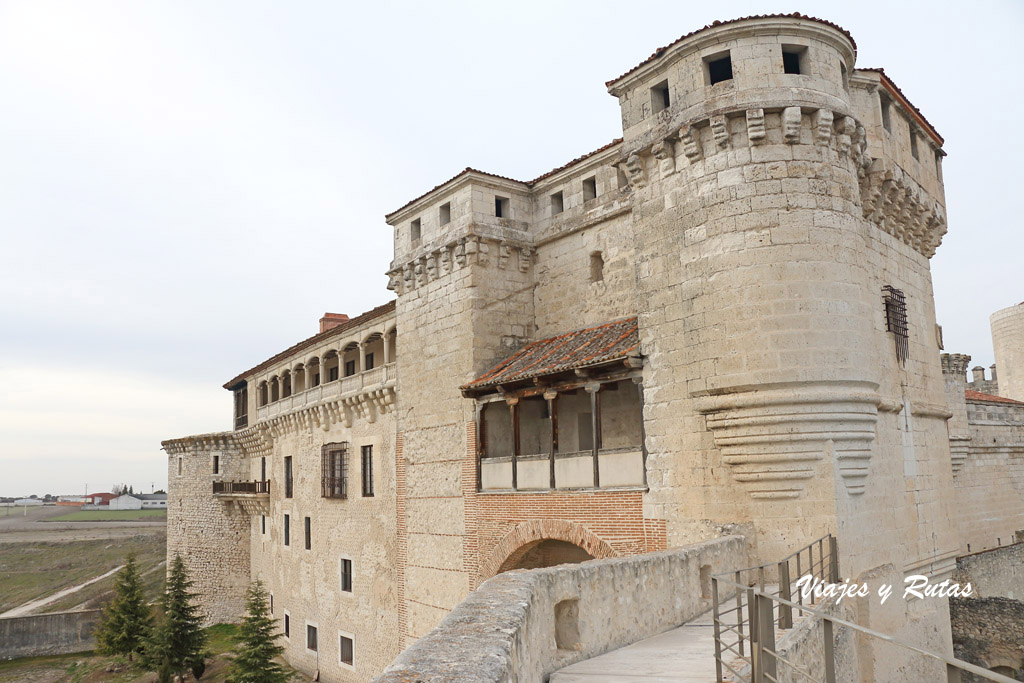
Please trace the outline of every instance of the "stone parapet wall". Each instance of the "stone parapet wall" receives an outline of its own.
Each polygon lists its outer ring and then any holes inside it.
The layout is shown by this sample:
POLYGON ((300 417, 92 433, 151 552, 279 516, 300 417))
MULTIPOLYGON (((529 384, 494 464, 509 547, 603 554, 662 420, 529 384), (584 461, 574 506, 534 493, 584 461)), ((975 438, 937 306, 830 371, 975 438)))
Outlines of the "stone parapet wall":
POLYGON ((1016 543, 1002 547, 959 557, 957 561, 957 569, 952 580, 961 584, 970 583, 974 590, 974 597, 1000 597, 1024 600, 1024 529, 1017 533, 1016 543))
MULTIPOLYGON (((958 659, 1011 676, 1019 680, 1024 673, 1024 602, 1002 597, 982 598, 951 598, 949 603, 955 655, 958 659)), ((985 680, 977 676, 966 675, 962 677, 963 683, 985 680)))
POLYGON ((710 608, 710 586, 702 586, 702 566, 705 576, 746 565, 746 544, 741 536, 729 536, 686 547, 630 557, 591 561, 536 570, 506 572, 487 581, 458 606, 435 629, 403 652, 376 681, 380 683, 460 681, 473 682, 540 681, 557 669, 676 627, 710 608))
POLYGON ((93 635, 102 610, 87 610, 0 619, 0 660, 34 656, 65 654, 94 650, 95 644, 93 635))

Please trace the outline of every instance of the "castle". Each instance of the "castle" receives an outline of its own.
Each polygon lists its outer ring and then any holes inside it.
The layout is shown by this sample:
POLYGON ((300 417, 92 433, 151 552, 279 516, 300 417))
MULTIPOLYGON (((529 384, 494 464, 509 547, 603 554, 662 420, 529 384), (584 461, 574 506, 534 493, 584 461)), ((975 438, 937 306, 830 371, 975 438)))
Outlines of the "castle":
MULTIPOLYGON (((621 106, 622 137, 526 183, 469 168, 385 216, 394 238, 394 258, 387 271, 394 300, 356 317, 325 314, 318 333, 239 374, 223 386, 234 394, 233 430, 164 441, 169 467, 168 553, 186 558, 209 622, 237 620, 250 579, 266 582, 291 665, 329 681, 369 681, 485 580, 502 571, 657 551, 737 532, 746 538, 752 559, 771 561, 824 534, 835 533, 844 577, 890 565, 901 573, 949 577, 958 555, 1009 543, 1024 526, 1024 358, 1024 306, 1014 307, 996 351, 1004 397, 995 397, 966 386, 967 356, 940 354, 929 263, 945 232, 942 138, 881 69, 856 68, 854 38, 826 20, 783 14, 719 22, 684 36, 605 85, 621 106)), ((935 649, 950 650, 948 625, 931 602, 909 617, 913 624, 941 624, 921 638, 935 649)))

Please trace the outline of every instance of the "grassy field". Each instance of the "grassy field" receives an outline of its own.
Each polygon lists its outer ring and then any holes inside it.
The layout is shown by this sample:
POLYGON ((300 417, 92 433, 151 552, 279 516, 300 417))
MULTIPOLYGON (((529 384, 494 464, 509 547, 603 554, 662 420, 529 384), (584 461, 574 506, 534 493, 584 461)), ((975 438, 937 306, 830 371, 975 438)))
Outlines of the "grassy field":
MULTIPOLYGON (((30 601, 42 598, 100 575, 122 564, 127 553, 133 549, 136 553, 140 571, 144 573, 148 596, 156 596, 164 576, 158 565, 166 560, 166 542, 164 529, 158 529, 115 541, 101 540, 66 542, 45 542, 0 544, 0 613, 30 601)), ((44 608, 45 613, 69 609, 86 603, 83 608, 97 606, 102 602, 103 594, 112 589, 115 577, 111 576, 44 608)))
POLYGON ((150 518, 159 519, 165 519, 167 514, 166 510, 148 509, 150 510, 116 510, 104 511, 100 510, 78 511, 44 520, 48 522, 92 522, 115 521, 133 521, 150 518))
MULTIPOLYGON (((99 656, 94 653, 80 653, 68 655, 45 657, 25 658, 0 662, 0 683, 28 683, 59 680, 74 683, 113 682, 128 683, 148 683, 157 679, 154 673, 144 671, 122 659, 99 656)), ((238 643, 238 627, 230 624, 220 624, 207 628, 209 656, 202 681, 221 682, 226 679, 232 651, 238 643)), ((283 664, 286 671, 294 673, 294 680, 309 680, 283 664)))

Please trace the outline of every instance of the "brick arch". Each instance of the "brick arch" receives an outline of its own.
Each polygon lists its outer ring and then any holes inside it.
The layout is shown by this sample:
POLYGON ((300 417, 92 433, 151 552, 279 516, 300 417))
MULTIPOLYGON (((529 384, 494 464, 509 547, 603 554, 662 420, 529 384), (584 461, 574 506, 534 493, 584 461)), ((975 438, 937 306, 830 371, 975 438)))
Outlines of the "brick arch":
POLYGON ((585 527, 577 523, 560 520, 545 519, 522 522, 504 536, 491 552, 488 558, 481 566, 481 577, 485 579, 494 576, 511 560, 515 561, 537 544, 545 540, 557 540, 567 542, 580 547, 596 559, 600 559, 618 556, 613 548, 605 541, 585 527))

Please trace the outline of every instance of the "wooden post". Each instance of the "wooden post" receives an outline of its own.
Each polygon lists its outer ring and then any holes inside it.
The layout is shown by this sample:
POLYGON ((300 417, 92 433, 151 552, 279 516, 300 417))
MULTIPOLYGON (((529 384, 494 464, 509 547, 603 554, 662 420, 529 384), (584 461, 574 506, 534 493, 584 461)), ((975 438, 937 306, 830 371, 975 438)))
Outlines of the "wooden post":
POLYGON ((829 539, 830 569, 830 576, 829 581, 832 583, 839 583, 840 579, 838 550, 836 537, 830 534, 829 539))
POLYGON ((833 630, 833 623, 827 618, 823 620, 823 649, 825 676, 825 683, 836 683, 835 660, 833 630))
POLYGON ((773 615, 773 604, 771 598, 761 595, 757 595, 757 624, 758 640, 757 644, 759 667, 757 681, 777 681, 777 666, 775 636, 775 627, 773 615))
POLYGON ((514 397, 506 399, 510 408, 512 429, 512 446, 511 469, 512 489, 517 491, 517 462, 520 450, 519 414, 518 405, 519 399, 514 397))
POLYGON ((761 661, 760 660, 760 651, 758 646, 759 638, 758 620, 757 609, 758 607, 753 588, 746 589, 748 618, 751 670, 752 672, 751 683, 764 683, 764 679, 760 674, 761 661))
POLYGON ((557 449, 558 438, 557 417, 558 396, 557 391, 544 391, 544 397, 547 401, 550 426, 549 474, 549 485, 552 490, 557 489, 556 480, 556 476, 555 457, 557 449))
POLYGON ((717 578, 712 577, 711 581, 713 616, 713 630, 715 654, 716 678, 717 683, 721 683, 723 677, 722 662, 721 634, 719 621, 720 617, 719 611, 718 588, 717 578))
MULTIPOLYGON (((789 565, 787 560, 779 563, 778 568, 779 594, 780 598, 787 601, 791 601, 791 591, 789 565)), ((783 629, 791 629, 793 626, 793 608, 780 602, 779 627, 783 629)))
POLYGON ((600 413, 600 401, 599 396, 600 384, 599 383, 589 384, 585 387, 591 398, 592 438, 593 478, 593 485, 596 489, 600 487, 600 478, 599 455, 601 445, 600 424, 601 426, 600 413))
MULTIPOLYGON (((736 612, 738 639, 739 653, 740 657, 744 657, 744 638, 742 601, 743 597, 743 591, 738 588, 736 590, 736 612)), ((741 571, 735 571, 734 580, 737 586, 741 585, 741 571)))

